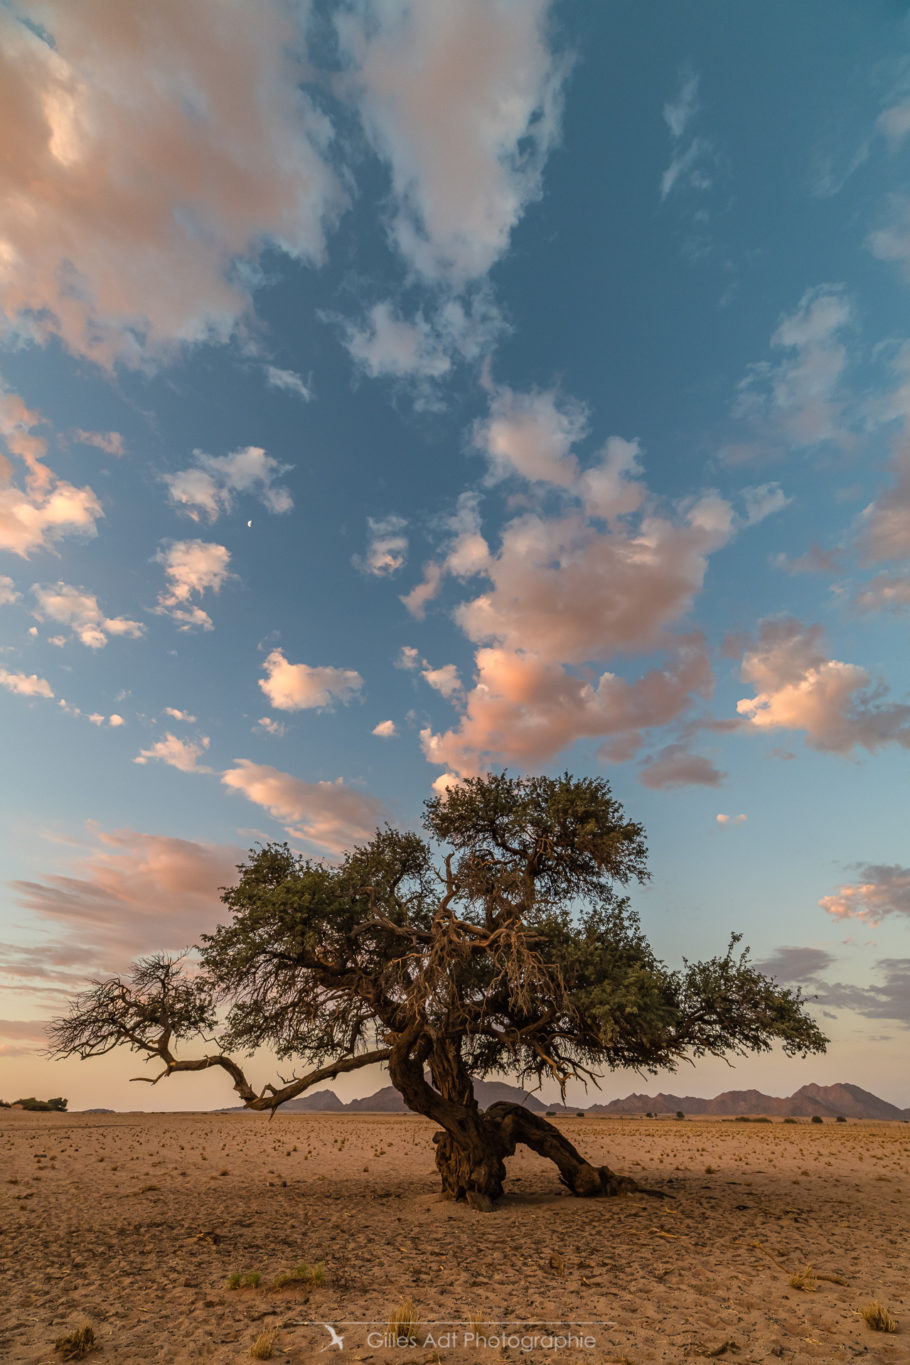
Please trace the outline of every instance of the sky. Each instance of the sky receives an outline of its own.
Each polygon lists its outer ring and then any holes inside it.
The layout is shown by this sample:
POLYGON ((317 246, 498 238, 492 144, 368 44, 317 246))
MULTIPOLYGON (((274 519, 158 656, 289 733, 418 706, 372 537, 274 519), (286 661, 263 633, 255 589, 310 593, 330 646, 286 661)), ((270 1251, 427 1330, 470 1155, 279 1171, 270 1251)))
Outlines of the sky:
MULTIPOLYGON (((805 1082, 851 1081, 908 1106, 905 1059, 910 1012, 910 619, 910 20, 895 0, 634 3, 545 0, 196 0, 125 6, 118 0, 0 0, 0 822, 0 1096, 67 1094, 72 1108, 195 1108, 231 1103, 221 1075, 146 1089, 128 1053, 85 1064, 44 1059, 44 1026, 74 992, 153 950, 181 951, 224 917, 217 893, 256 841, 283 840, 310 856, 334 858, 386 821, 415 828, 432 792, 487 770, 601 775, 649 836, 651 881, 630 894, 653 946, 669 964, 722 952, 734 930, 778 981, 803 988, 832 1045, 824 1058, 705 1061, 671 1076, 606 1075, 599 1099, 641 1090, 704 1095, 747 1086, 787 1095, 805 1082)), ((343 1097, 373 1091, 384 1077, 361 1073, 336 1083, 343 1097)))

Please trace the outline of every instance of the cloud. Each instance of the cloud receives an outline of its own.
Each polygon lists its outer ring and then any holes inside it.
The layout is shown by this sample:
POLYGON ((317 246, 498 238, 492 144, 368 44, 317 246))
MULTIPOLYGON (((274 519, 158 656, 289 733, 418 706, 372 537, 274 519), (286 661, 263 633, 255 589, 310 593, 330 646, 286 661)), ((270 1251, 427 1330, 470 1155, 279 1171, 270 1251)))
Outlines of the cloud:
POLYGON ((266 677, 258 682, 273 708, 290 711, 329 707, 336 701, 347 702, 362 688, 363 680, 357 671, 330 667, 311 667, 305 664, 290 664, 280 649, 274 649, 265 660, 266 677))
POLYGON ((267 365, 263 367, 269 387, 287 392, 300 398, 306 402, 310 402, 313 397, 312 389, 309 382, 305 383, 297 373, 289 370, 281 369, 271 365, 267 365))
POLYGON ((705 654, 697 642, 682 644, 664 669, 653 669, 632 683, 605 671, 594 683, 532 653, 487 647, 476 651, 474 684, 464 697, 458 726, 442 734, 423 729, 420 739, 427 760, 462 777, 484 772, 499 762, 537 767, 581 738, 606 738, 601 754, 618 762, 632 757, 643 742, 642 731, 677 720, 691 704, 693 692, 708 696, 714 680, 705 654))
POLYGON ((116 713, 112 713, 108 718, 108 725, 113 728, 119 728, 126 724, 126 722, 123 717, 116 713))
POLYGON ((399 571, 406 563, 408 548, 408 538, 403 533, 407 525, 407 519, 395 515, 377 519, 368 516, 368 544, 364 557, 354 556, 354 563, 368 574, 383 577, 390 576, 399 571))
POLYGON ((861 555, 866 563, 874 563, 910 559, 910 445, 899 448, 894 463, 895 483, 867 505, 861 516, 859 530, 861 555))
POLYGON ((698 96, 699 76, 690 72, 683 75, 679 91, 674 100, 669 101, 664 105, 663 114, 673 140, 681 139, 698 108, 698 96))
POLYGON ((886 958, 875 962, 875 970, 881 973, 881 981, 869 986, 840 983, 825 983, 818 997, 818 1002, 834 1009, 848 1009, 868 1018, 894 1020, 910 1026, 910 958, 886 958))
POLYGON ((257 722, 257 727, 266 733, 273 737, 283 737, 286 728, 284 724, 268 717, 261 717, 257 722))
POLYGON ((49 683, 35 674, 27 675, 21 672, 17 673, 12 673, 4 669, 0 669, 0 685, 10 691, 24 696, 41 697, 50 699, 54 697, 54 693, 49 683))
POLYGON ((235 492, 255 496, 271 513, 283 513, 292 510, 293 500, 289 490, 273 482, 289 469, 266 454, 262 448, 252 446, 239 449, 225 457, 210 456, 199 450, 194 451, 194 464, 186 470, 163 476, 172 503, 193 520, 214 523, 222 512, 228 513, 233 509, 235 492))
POLYGON ((270 0, 252 7, 220 0, 164 0, 133 10, 113 0, 87 0, 75 7, 62 0, 39 0, 26 8, 27 23, 6 7, 0 8, 0 73, 6 127, 17 130, 3 169, 4 241, 0 264, 0 306, 10 325, 36 338, 57 334, 69 349, 105 365, 140 363, 184 343, 227 340, 249 309, 257 272, 250 264, 266 246, 308 263, 322 259, 325 227, 345 201, 324 156, 332 128, 302 90, 301 42, 289 11, 270 0))
POLYGON ((824 897, 818 902, 827 913, 838 919, 853 918, 875 926, 888 916, 904 916, 910 919, 910 869, 894 864, 856 864, 857 881, 843 885, 832 895, 824 897))
POLYGON ((675 743, 666 746, 643 766, 639 773, 639 779, 645 786, 655 789, 674 789, 690 785, 721 786, 726 775, 721 771, 706 757, 691 753, 684 744, 675 743))
POLYGON ((0 1057, 25 1056, 31 1055, 47 1047, 47 1029, 49 1021, 39 1020, 12 1020, 0 1019, 0 1040, 14 1040, 11 1047, 7 1041, 0 1041, 0 1057))
POLYGON ((757 695, 737 702, 737 712, 759 729, 791 729, 804 731, 808 745, 819 750, 848 754, 858 745, 872 752, 891 742, 910 749, 910 706, 884 700, 884 688, 873 688, 871 676, 863 667, 830 659, 821 647, 822 629, 818 626, 805 627, 793 619, 762 621, 758 641, 744 652, 741 677, 754 686, 757 695))
POLYGON ((414 670, 419 666, 420 660, 420 653, 414 646, 402 646, 395 661, 395 667, 406 670, 414 670))
POLYGON ((910 197, 900 194, 889 195, 887 212, 880 225, 867 236, 866 243, 867 247, 876 258, 897 264, 907 274, 910 270, 910 197))
POLYGON ((443 566, 431 561, 424 565, 422 580, 406 594, 402 595, 400 599, 410 614, 417 620, 424 620, 428 603, 435 598, 442 583, 444 570, 443 566))
POLYGON ((111 635, 138 638, 144 634, 145 625, 125 617, 106 617, 96 597, 87 590, 59 582, 55 585, 33 585, 31 590, 37 600, 33 614, 38 620, 55 622, 67 626, 81 643, 93 649, 103 648, 111 635))
POLYGON ((407 382, 414 391, 418 408, 435 408, 440 405, 437 393, 440 382, 451 374, 457 363, 475 363, 484 357, 507 328, 507 324, 488 287, 480 286, 463 291, 461 296, 443 293, 407 318, 392 300, 378 300, 357 322, 327 313, 324 320, 335 323, 340 330, 342 342, 357 367, 369 378, 407 382))
POLYGON ((14 581, 8 576, 0 575, 0 605, 9 605, 19 600, 21 596, 18 592, 15 587, 14 581))
POLYGON ((245 759, 237 759, 234 767, 221 776, 224 785, 243 794, 247 799, 265 809, 295 837, 329 853, 342 853, 356 843, 366 841, 385 817, 380 800, 367 794, 353 790, 341 780, 309 783, 269 766, 255 764, 245 759))
POLYGON ((212 620, 204 610, 190 601, 193 594, 201 595, 208 590, 218 593, 225 582, 232 576, 229 570, 231 554, 223 545, 197 540, 165 542, 153 559, 164 566, 167 580, 167 588, 159 594, 155 610, 157 614, 169 615, 178 622, 178 628, 183 631, 197 627, 207 630, 213 629, 212 620))
POLYGON ((385 377, 400 378, 407 376, 425 379, 439 379, 451 369, 451 361, 430 323, 419 313, 412 322, 404 320, 390 302, 379 302, 372 307, 361 324, 344 323, 344 344, 355 363, 371 378, 385 377))
POLYGON ((758 523, 781 510, 792 502, 792 498, 785 494, 777 482, 744 489, 742 493, 745 503, 745 514, 746 524, 750 526, 758 523))
POLYGON ((475 425, 473 443, 486 453, 490 461, 490 478, 494 481, 515 473, 529 481, 544 481, 555 485, 568 486, 577 478, 577 463, 570 449, 587 434, 587 410, 581 404, 567 400, 558 403, 555 391, 519 393, 503 386, 493 396, 488 417, 475 425))
POLYGON ((741 824, 746 822, 748 817, 742 813, 734 815, 723 813, 718 813, 715 818, 717 822, 722 828, 732 824, 741 824))
POLYGON ((663 113, 671 138, 671 161, 662 174, 660 188, 661 199, 665 200, 675 189, 687 189, 702 192, 712 187, 714 173, 710 168, 715 158, 714 147, 706 138, 695 136, 684 145, 683 139, 699 107, 698 100, 699 77, 692 72, 682 74, 678 96, 664 104, 663 113))
POLYGON ((884 110, 877 120, 877 129, 888 141, 892 151, 897 150, 910 131, 910 101, 903 101, 884 110))
POLYGON ((854 598, 854 605, 862 612, 886 610, 896 612, 910 608, 910 573, 883 573, 877 575, 867 582, 854 598))
POLYGON ((75 429, 70 432, 71 438, 78 443, 94 447, 105 453, 120 457, 124 455, 125 449, 122 435, 116 431, 100 432, 75 429))
POLYGON ((438 668, 423 667, 422 676, 429 686, 448 699, 458 696, 462 691, 462 686, 456 666, 452 663, 438 668))
POLYGON ((431 5, 407 5, 403 0, 365 1, 335 17, 342 51, 351 65, 346 79, 372 147, 389 168, 392 190, 388 235, 409 266, 426 280, 459 285, 485 275, 508 247, 510 234, 529 204, 541 195, 544 163, 559 134, 562 89, 569 63, 551 54, 546 33, 548 6, 545 0, 439 0, 431 5))
POLYGON ((147 749, 143 749, 133 762, 142 765, 152 761, 158 761, 183 771, 211 772, 210 768, 199 764, 198 760, 209 747, 210 741, 208 737, 201 737, 198 742, 182 740, 168 731, 163 739, 154 743, 147 749))
POLYGON ((386 720, 379 723, 372 729, 371 733, 375 736, 386 738, 394 737, 398 734, 394 720, 386 720))
POLYGON ((841 556, 842 552, 839 547, 829 550, 813 543, 805 554, 797 557, 790 557, 784 554, 776 554, 772 560, 774 566, 791 575, 807 573, 836 574, 842 570, 841 556))
POLYGON ((761 429, 763 445, 785 442, 798 448, 809 447, 828 440, 844 442, 846 435, 839 385, 848 361, 843 335, 852 322, 852 308, 841 286, 825 284, 805 292, 795 312, 782 318, 770 340, 772 348, 783 355, 779 361, 753 363, 739 386, 733 415, 747 420, 761 429))
MULTIPOLYGON (((46 441, 34 431, 44 421, 39 413, 29 409, 19 396, 0 388, 0 439, 11 457, 21 462, 24 472, 20 483, 15 482, 12 461, 0 452, 0 548, 27 557, 33 550, 53 548, 65 535, 77 534, 89 537, 96 534, 96 521, 105 514, 91 487, 78 488, 58 478, 42 462, 46 452, 46 441)), ((3 12, 0 8, 0 32, 3 24, 3 12)))
POLYGON ((783 946, 775 950, 771 957, 763 961, 754 963, 755 969, 783 983, 799 983, 818 977, 830 967, 835 960, 834 956, 824 949, 802 946, 783 946))
POLYGON ((180 722, 191 724, 196 723, 196 717, 188 713, 177 708, 166 707, 163 713, 180 722))
MULTIPOLYGON (((9 884, 19 903, 46 922, 51 932, 31 954, 24 952, 18 968, 21 976, 35 980, 84 978, 93 971, 122 970, 130 957, 154 951, 179 951, 197 941, 202 931, 211 931, 225 914, 219 898, 219 889, 236 881, 236 866, 243 852, 234 846, 205 843, 123 829, 107 832, 90 825, 92 845, 65 873, 44 875, 38 880, 19 880, 9 884)), ((3 970, 16 966, 8 958, 3 970)))

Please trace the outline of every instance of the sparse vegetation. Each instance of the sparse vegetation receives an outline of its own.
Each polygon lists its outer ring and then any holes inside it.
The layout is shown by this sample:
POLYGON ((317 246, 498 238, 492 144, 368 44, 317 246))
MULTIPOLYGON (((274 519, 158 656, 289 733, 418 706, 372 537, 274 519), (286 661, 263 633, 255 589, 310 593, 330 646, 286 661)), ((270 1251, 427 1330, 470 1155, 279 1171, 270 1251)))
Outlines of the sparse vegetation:
POLYGON ((36 1112, 66 1112, 68 1100, 62 1097, 57 1097, 46 1100, 39 1100, 34 1097, 28 1097, 19 1099, 2 1107, 20 1107, 25 1110, 36 1112))
POLYGON ((813 1115, 811 1119, 811 1124, 822 1124, 823 1120, 822 1116, 818 1115, 813 1115))
POLYGON ((310 1286, 317 1286, 323 1283, 325 1272, 324 1262, 318 1262, 311 1265, 304 1261, 300 1261, 292 1270, 278 1272, 273 1281, 272 1288, 278 1290, 294 1284, 302 1284, 310 1286))
POLYGON ((807 1263, 803 1270, 797 1272, 790 1277, 789 1283, 792 1288, 804 1292, 816 1292, 818 1288, 818 1278, 811 1265, 807 1263))
POLYGON ((416 1339, 420 1326, 418 1311, 412 1298, 408 1297, 400 1303, 391 1315, 387 1324, 387 1331, 396 1344, 416 1344, 416 1339))
POLYGON ((889 1333, 896 1332, 898 1324, 884 1305, 879 1300, 874 1299, 860 1310, 862 1318, 872 1330, 889 1333))
POLYGON ((254 1359, 265 1360, 272 1357, 274 1344, 277 1334, 277 1329, 271 1328, 260 1333, 250 1348, 250 1354, 254 1359))
POLYGON ((90 1353, 98 1349, 93 1327, 86 1321, 77 1329, 71 1333, 57 1338, 55 1345, 55 1351, 61 1355, 63 1361, 77 1361, 82 1359, 90 1353))

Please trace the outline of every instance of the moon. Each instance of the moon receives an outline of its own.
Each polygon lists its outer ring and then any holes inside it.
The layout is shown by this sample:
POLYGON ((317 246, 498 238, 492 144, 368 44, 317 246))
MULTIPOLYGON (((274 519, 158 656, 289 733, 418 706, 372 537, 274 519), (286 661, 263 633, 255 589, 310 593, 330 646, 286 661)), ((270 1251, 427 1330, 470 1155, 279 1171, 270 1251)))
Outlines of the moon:
POLYGON ((247 525, 248 528, 251 528, 252 524, 252 520, 248 520, 247 525))

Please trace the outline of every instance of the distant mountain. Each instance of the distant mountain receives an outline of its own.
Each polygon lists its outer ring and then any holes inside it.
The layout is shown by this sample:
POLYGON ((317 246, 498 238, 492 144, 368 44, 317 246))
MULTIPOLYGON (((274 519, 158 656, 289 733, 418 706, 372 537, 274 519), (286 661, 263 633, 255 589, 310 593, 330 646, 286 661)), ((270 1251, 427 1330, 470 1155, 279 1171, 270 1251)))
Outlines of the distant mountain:
MULTIPOLYGON (((635 1093, 603 1104, 594 1104, 584 1110, 560 1104, 545 1105, 537 1097, 504 1082, 479 1080, 474 1083, 475 1093, 482 1109, 501 1101, 522 1104, 532 1112, 562 1115, 584 1113, 593 1117, 622 1115, 671 1114, 726 1116, 810 1117, 900 1120, 910 1120, 910 1108, 903 1110, 852 1084, 843 1083, 827 1086, 811 1084, 802 1087, 788 1098, 770 1096, 754 1089, 728 1091, 710 1099, 660 1093, 655 1096, 635 1093)), ((385 1086, 370 1096, 343 1103, 332 1089, 321 1090, 288 1102, 282 1110, 294 1112, 369 1113, 409 1113, 399 1092, 392 1086, 385 1086)), ((248 1112, 241 1106, 219 1112, 248 1112)))

